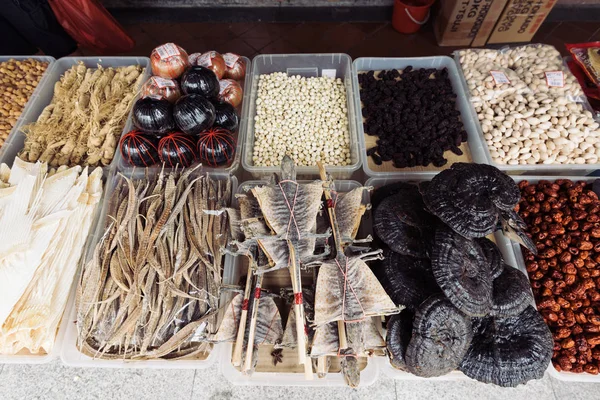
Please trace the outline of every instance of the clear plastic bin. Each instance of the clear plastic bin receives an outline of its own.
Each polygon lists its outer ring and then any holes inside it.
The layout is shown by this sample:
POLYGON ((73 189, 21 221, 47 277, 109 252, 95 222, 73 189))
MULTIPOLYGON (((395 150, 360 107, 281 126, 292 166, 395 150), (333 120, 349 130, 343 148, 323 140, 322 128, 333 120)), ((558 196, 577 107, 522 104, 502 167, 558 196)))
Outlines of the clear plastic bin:
MULTIPOLYGON (((592 173, 600 168, 600 164, 544 164, 522 165, 512 165, 496 163, 491 156, 488 145, 485 141, 483 131, 476 112, 471 100, 471 96, 460 61, 460 56, 456 50, 453 55, 455 63, 460 73, 460 77, 465 95, 471 112, 475 118, 474 124, 481 141, 484 154, 486 158, 486 163, 494 166, 510 175, 537 175, 560 176, 587 175, 592 173)), ((597 115, 585 99, 583 106, 595 115, 597 115)), ((597 117, 595 121, 600 122, 597 117)))
MULTIPOLYGON (((378 361, 381 371, 389 377, 394 379, 405 380, 472 380, 460 371, 453 371, 446 375, 433 378, 424 378, 416 376, 408 372, 399 370, 391 366, 388 357, 382 357, 378 361)), ((517 262, 517 258, 513 250, 513 243, 499 231, 494 233, 494 239, 503 256, 505 263, 515 267, 527 275, 524 265, 517 262)), ((376 189, 388 184, 394 183, 399 181, 416 183, 429 180, 431 178, 413 177, 392 177, 388 178, 370 178, 364 185, 376 189)), ((363 219, 365 227, 372 235, 372 213, 368 212, 363 219)), ((366 192, 367 197, 370 194, 366 192)), ((550 365, 548 370, 552 369, 550 365)))
POLYGON ((52 67, 55 61, 55 58, 50 56, 0 56, 0 62, 5 62, 11 59, 22 60, 33 59, 49 63, 41 78, 37 86, 28 100, 23 109, 21 115, 17 120, 4 144, 0 149, 0 162, 3 158, 3 154, 8 147, 8 142, 12 138, 22 125, 22 121, 27 119, 27 115, 30 111, 35 100, 43 89, 45 82, 48 77, 48 73, 52 67))
MULTIPOLYGON (((251 174, 253 178, 258 179, 266 178, 280 170, 279 166, 267 167, 255 166, 252 159, 254 144, 254 118, 256 114, 256 101, 258 93, 258 79, 260 75, 276 72, 286 72, 290 75, 299 75, 307 77, 313 77, 322 76, 323 70, 335 70, 336 77, 342 79, 345 85, 348 107, 348 122, 349 126, 351 158, 352 164, 347 166, 327 166, 327 170, 335 179, 348 179, 360 168, 361 158, 359 152, 360 146, 356 128, 351 73, 351 58, 346 54, 334 53, 332 54, 293 54, 259 55, 255 57, 252 63, 252 80, 249 106, 246 110, 247 120, 242 162, 243 168, 251 174)), ((299 178, 317 178, 319 174, 317 166, 308 167, 299 165, 296 169, 299 178)))
POLYGON ((461 161, 464 155, 459 157, 447 151, 445 157, 451 157, 446 165, 440 169, 431 165, 427 167, 399 168, 392 171, 376 171, 369 164, 370 157, 366 155, 366 146, 359 86, 358 79, 358 74, 363 72, 396 69, 402 69, 411 65, 414 69, 433 68, 439 69, 447 68, 453 89, 457 96, 456 103, 461 115, 461 119, 468 136, 466 143, 470 151, 472 160, 464 160, 464 162, 487 163, 487 159, 483 148, 485 144, 477 128, 478 124, 474 110, 465 94, 460 75, 452 58, 445 56, 435 56, 431 57, 397 58, 359 58, 353 61, 353 78, 356 125, 359 139, 361 144, 360 153, 363 165, 363 169, 368 177, 391 177, 396 176, 431 177, 451 165, 451 162, 461 161))
MULTIPOLYGON (((50 104, 54 94, 54 85, 67 70, 81 61, 89 68, 96 68, 98 64, 107 67, 117 67, 133 65, 139 65, 146 69, 144 81, 147 80, 151 73, 150 60, 146 57, 64 57, 54 62, 51 68, 45 75, 43 84, 38 87, 39 91, 36 98, 30 104, 30 108, 21 121, 19 129, 14 131, 5 145, 6 149, 0 156, 0 161, 11 166, 18 153, 23 149, 25 140, 25 134, 19 130, 21 127, 30 123, 36 122, 45 107, 50 104)), ((130 130, 131 124, 131 110, 124 126, 123 132, 130 130)), ((116 155, 110 166, 104 168, 106 171, 115 164, 116 155)), ((116 152, 118 155, 118 148, 116 152)))
MULTIPOLYGON (((248 121, 248 112, 251 83, 251 61, 246 57, 241 57, 246 65, 246 74, 244 80, 240 81, 243 91, 243 97, 241 106, 238 108, 240 121, 236 136, 237 137, 236 150, 232 164, 226 167, 212 167, 204 166, 203 171, 211 173, 222 172, 226 172, 231 175, 235 175, 239 168, 245 134, 248 121)), ((127 164, 123 158, 118 148, 117 150, 114 163, 120 168, 128 168, 132 166, 127 164)), ((128 132, 134 127, 129 119, 125 127, 124 133, 128 132)))
MULTIPOLYGON (((76 305, 74 299, 65 312, 68 322, 65 329, 64 340, 60 354, 61 360, 67 365, 77 367, 112 368, 197 369, 207 368, 213 365, 219 357, 219 346, 215 345, 205 360, 196 359, 168 360, 164 359, 135 361, 129 360, 108 360, 91 357, 80 352, 77 346, 78 333, 76 323, 76 305)), ((143 178, 147 173, 151 175, 159 173, 161 169, 157 167, 147 169, 137 168, 119 168, 115 166, 105 184, 103 200, 99 214, 90 233, 90 238, 86 245, 86 249, 82 256, 86 263, 91 259, 95 247, 101 238, 105 228, 105 222, 108 211, 110 198, 118 182, 118 173, 136 179, 143 178)), ((201 167, 191 175, 198 176, 207 173, 212 179, 223 180, 230 178, 232 182, 232 202, 238 187, 237 178, 223 171, 211 173, 206 171, 201 167)), ((223 269, 231 272, 233 259, 232 255, 225 255, 223 269)), ((82 262, 76 277, 74 287, 78 284, 83 264, 82 262)), ((165 168, 165 172, 170 171, 165 168)))
MULTIPOLYGON (((320 387, 337 387, 346 385, 342 373, 328 373, 325 378, 319 379, 314 373, 314 379, 310 381, 305 380, 304 373, 282 372, 255 372, 250 376, 245 375, 231 363, 232 349, 232 343, 221 343, 220 369, 229 382, 236 385, 255 386, 297 386, 320 387)), ((371 357, 368 361, 366 367, 360 372, 360 387, 371 385, 378 379, 378 369, 376 360, 371 357)), ((228 265, 229 269, 224 271, 224 283, 233 285, 237 284, 242 274, 241 268, 242 262, 241 257, 235 257, 234 262, 228 265)), ((358 182, 346 180, 335 181, 337 192, 347 192, 355 188, 363 186, 358 182)), ((238 193, 243 193, 256 186, 268 183, 264 181, 247 181, 239 185, 238 193)), ((309 181, 299 181, 304 184, 309 181)))
MULTIPOLYGON (((549 375, 559 380, 575 382, 585 382, 600 383, 600 375, 594 375, 586 373, 575 373, 563 371, 557 371, 551 363, 548 371, 549 375)), ((531 183, 537 183, 541 180, 545 180, 554 181, 558 179, 568 179, 574 181, 594 182, 599 177, 565 176, 514 176, 513 179, 518 183, 525 180, 531 183)), ((520 270, 526 271, 526 268, 523 254, 521 246, 516 243, 511 243, 516 259, 517 264, 520 270)))

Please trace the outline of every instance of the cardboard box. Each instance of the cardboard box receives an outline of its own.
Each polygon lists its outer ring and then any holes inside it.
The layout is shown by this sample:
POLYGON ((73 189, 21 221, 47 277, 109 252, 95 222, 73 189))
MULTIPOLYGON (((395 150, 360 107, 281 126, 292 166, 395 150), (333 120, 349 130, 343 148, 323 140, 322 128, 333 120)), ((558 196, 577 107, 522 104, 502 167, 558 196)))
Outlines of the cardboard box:
POLYGON ((471 44, 472 47, 477 47, 484 46, 487 42, 496 25, 496 24, 506 5, 509 0, 494 0, 483 6, 486 11, 485 15, 478 17, 478 22, 480 26, 471 44))
POLYGON ((557 1, 558 0, 510 0, 496 25, 488 41, 489 44, 496 43, 527 42, 531 40, 557 1))
POLYGON ((441 46, 470 46, 474 41, 478 45, 483 45, 492 31, 497 19, 508 0, 442 0, 439 5, 437 14, 434 26, 434 30, 438 44, 441 46))

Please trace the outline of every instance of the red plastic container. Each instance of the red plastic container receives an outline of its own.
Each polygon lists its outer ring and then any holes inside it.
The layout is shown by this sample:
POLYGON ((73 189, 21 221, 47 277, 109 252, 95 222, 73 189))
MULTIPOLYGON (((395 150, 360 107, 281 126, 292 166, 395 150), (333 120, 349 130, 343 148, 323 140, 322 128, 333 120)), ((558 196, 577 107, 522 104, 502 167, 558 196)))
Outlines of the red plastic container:
POLYGON ((415 33, 430 19, 430 8, 436 0, 395 0, 392 21, 393 28, 402 33, 415 33))

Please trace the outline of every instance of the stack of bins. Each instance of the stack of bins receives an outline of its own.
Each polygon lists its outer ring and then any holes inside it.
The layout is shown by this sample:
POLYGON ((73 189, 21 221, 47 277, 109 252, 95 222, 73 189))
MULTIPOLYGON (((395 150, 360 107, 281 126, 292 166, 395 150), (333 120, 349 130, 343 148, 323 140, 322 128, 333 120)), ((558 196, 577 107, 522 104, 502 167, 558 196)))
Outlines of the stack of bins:
MULTIPOLYGON (((54 92, 54 85, 67 70, 81 61, 89 68, 94 68, 100 65, 104 67, 116 67, 132 65, 140 65, 146 69, 146 75, 149 76, 150 70, 150 60, 145 57, 66 57, 55 61, 52 57, 42 59, 51 63, 23 112, 22 116, 12 131, 0 155, 0 162, 11 166, 18 154, 23 148, 25 140, 25 135, 20 129, 24 126, 36 121, 46 106, 51 102, 54 92)), ((43 355, 20 354, 12 356, 0 355, 0 363, 12 363, 23 364, 46 363, 60 356, 61 350, 65 344, 65 335, 69 319, 63 317, 57 333, 55 344, 51 353, 43 355)), ((64 315, 69 315, 74 304, 75 283, 73 285, 72 292, 66 306, 64 315)), ((93 233, 107 192, 105 187, 102 200, 98 207, 97 214, 91 228, 93 233)), ((111 165, 104 168, 103 177, 107 177, 115 164, 114 159, 111 165)), ((131 125, 131 116, 129 116, 125 125, 123 132, 127 132, 131 125)), ((73 279, 74 283, 78 280, 79 271, 73 279)), ((88 245, 92 239, 92 234, 87 240, 88 245)))

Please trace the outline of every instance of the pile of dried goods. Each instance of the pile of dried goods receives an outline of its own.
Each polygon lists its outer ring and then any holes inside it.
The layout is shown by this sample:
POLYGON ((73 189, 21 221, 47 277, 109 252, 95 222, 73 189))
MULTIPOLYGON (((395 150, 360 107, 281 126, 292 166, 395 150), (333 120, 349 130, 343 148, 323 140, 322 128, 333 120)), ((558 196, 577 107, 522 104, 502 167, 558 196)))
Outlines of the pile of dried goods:
POLYGON ((45 162, 52 166, 72 165, 106 166, 110 164, 114 156, 117 145, 134 99, 138 92, 144 76, 144 69, 137 65, 116 68, 108 67, 87 68, 82 61, 64 73, 59 82, 55 84, 54 95, 50 104, 46 106, 36 122, 21 128, 26 135, 25 145, 19 156, 25 160, 32 162, 39 161, 45 162))
POLYGON ((172 43, 167 43, 156 48, 151 55, 154 75, 144 85, 141 98, 133 106, 133 122, 136 129, 126 134, 122 139, 120 145, 121 154, 127 164, 147 167, 161 162, 170 167, 180 166, 187 167, 198 161, 211 167, 230 166, 234 158, 239 122, 239 114, 243 96, 242 86, 238 80, 244 79, 246 66, 243 58, 232 53, 221 54, 212 50, 203 54, 197 53, 188 56, 184 49, 172 43))
POLYGON ((121 176, 114 177, 116 186, 109 204, 102 235, 93 252, 93 256, 84 268, 77 292, 77 310, 78 346, 85 355, 107 359, 172 359, 207 354, 211 348, 208 337, 216 332, 222 276, 223 251, 229 236, 229 223, 225 209, 231 197, 231 180, 215 181, 206 176, 196 176, 193 169, 134 180, 121 176))
POLYGON ((559 371, 598 374, 600 367, 600 268, 598 264, 600 260, 600 201, 597 194, 597 183, 574 182, 566 179, 559 179, 554 182, 543 180, 536 184, 523 181, 519 183, 522 197, 518 207, 519 213, 527 223, 529 232, 538 250, 538 255, 526 252, 525 261, 538 308, 551 330, 554 340, 553 366, 559 371))
POLYGON ((527 45, 503 50, 462 50, 458 53, 473 104, 477 113, 492 159, 499 164, 517 165, 534 164, 596 164, 600 156, 600 135, 599 124, 581 102, 585 98, 576 79, 564 65, 561 55, 554 47, 547 45, 527 45))
POLYGON ((348 385, 355 387, 360 383, 360 366, 369 355, 383 354, 385 342, 378 328, 381 316, 397 313, 398 310, 364 261, 380 257, 380 251, 352 254, 350 245, 361 241, 354 241, 361 218, 366 208, 362 202, 363 186, 346 193, 337 193, 333 181, 327 178, 321 165, 321 179, 308 183, 298 183, 295 178, 295 166, 288 156, 283 159, 281 177, 270 184, 253 187, 249 192, 238 196, 239 210, 230 210, 233 222, 237 220, 234 246, 238 254, 248 256, 249 264, 244 290, 234 297, 216 339, 220 341, 235 341, 231 363, 249 375, 257 368, 259 351, 270 345, 274 367, 285 357, 293 357, 297 364, 302 365, 306 379, 313 379, 313 368, 322 379, 333 366, 333 360, 337 363, 348 385), (300 271, 307 267, 312 267, 312 284, 306 280, 308 274, 300 271), (278 304, 284 303, 282 312, 288 314, 287 322, 284 326, 278 304), (328 210, 326 214, 320 212, 321 208, 328 210))
POLYGON ((468 139, 462 123, 460 113, 456 107, 456 97, 447 69, 414 69, 409 66, 402 70, 374 71, 358 74, 365 134, 377 136, 376 146, 369 148, 367 152, 377 166, 390 160, 395 168, 435 165, 439 168, 447 163, 444 153, 449 150, 460 157, 463 153, 459 146, 468 139))
POLYGON ((48 171, 47 164, 41 163, 30 164, 16 157, 12 170, 2 163, 0 169, 0 354, 15 354, 25 351, 35 354, 47 354, 52 351, 55 339, 71 289, 81 254, 99 202, 102 195, 102 170, 98 168, 88 175, 88 168, 74 167, 69 169, 62 167, 48 171))
POLYGON ((284 71, 270 74, 260 75, 258 79, 258 92, 256 100, 256 113, 254 117, 254 127, 253 162, 255 166, 279 166, 285 154, 292 157, 299 166, 315 166, 318 161, 331 166, 342 166, 351 164, 350 141, 346 88, 341 78, 288 76, 284 71))
POLYGON ((523 223, 513 210, 519 199, 519 191, 512 179, 495 168, 487 165, 456 163, 429 181, 417 185, 401 182, 379 188, 373 193, 374 231, 377 237, 388 249, 384 250, 384 259, 373 266, 384 287, 396 304, 406 307, 401 313, 388 319, 386 341, 391 363, 394 367, 422 377, 440 376, 458 369, 473 379, 502 386, 516 386, 542 377, 552 354, 552 337, 542 318, 533 307, 533 297, 525 274, 506 264, 494 242, 486 238, 501 225, 506 232, 525 243, 527 236, 522 231, 523 223))
POLYGON ((42 76, 46 70, 48 63, 32 59, 19 60, 11 59, 0 63, 0 148, 7 139, 10 132, 16 123, 22 112, 28 100, 39 83, 42 76))

